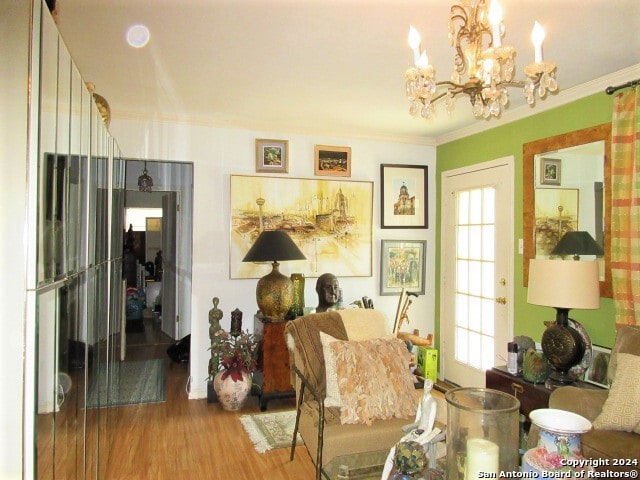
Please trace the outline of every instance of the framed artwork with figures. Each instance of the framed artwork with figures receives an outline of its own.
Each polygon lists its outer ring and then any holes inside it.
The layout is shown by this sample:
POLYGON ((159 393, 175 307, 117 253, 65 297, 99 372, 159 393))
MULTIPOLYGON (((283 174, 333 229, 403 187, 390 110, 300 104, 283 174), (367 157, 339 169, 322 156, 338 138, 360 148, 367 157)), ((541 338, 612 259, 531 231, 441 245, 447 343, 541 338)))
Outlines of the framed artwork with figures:
POLYGON ((425 293, 424 275, 425 267, 426 240, 381 240, 381 248, 380 295, 399 295, 403 289, 421 295, 425 293))

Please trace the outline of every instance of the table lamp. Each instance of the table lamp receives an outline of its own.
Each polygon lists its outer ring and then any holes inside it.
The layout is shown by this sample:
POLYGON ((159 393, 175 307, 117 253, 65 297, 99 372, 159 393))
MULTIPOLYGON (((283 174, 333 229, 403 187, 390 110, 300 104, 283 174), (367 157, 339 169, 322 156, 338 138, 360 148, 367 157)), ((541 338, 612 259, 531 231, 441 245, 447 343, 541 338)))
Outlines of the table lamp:
POLYGON ((565 234, 551 252, 551 255, 564 257, 565 256, 571 255, 574 260, 579 260, 581 255, 591 255, 600 256, 604 255, 603 249, 587 231, 570 231, 565 234))
POLYGON ((570 261, 543 259, 532 259, 529 266, 528 303, 553 307, 557 312, 555 322, 550 324, 542 335, 541 343, 543 351, 551 366, 550 385, 567 384, 575 381, 569 370, 581 361, 586 347, 580 333, 569 324, 569 310, 573 308, 584 309, 598 309, 600 301, 597 261, 570 261))
POLYGON ((272 262, 272 271, 258 281, 256 292, 256 300, 260 310, 266 318, 279 320, 283 319, 293 302, 293 285, 290 278, 279 272, 279 261, 302 260, 306 258, 286 232, 282 230, 265 230, 260 234, 243 259, 243 262, 272 262))

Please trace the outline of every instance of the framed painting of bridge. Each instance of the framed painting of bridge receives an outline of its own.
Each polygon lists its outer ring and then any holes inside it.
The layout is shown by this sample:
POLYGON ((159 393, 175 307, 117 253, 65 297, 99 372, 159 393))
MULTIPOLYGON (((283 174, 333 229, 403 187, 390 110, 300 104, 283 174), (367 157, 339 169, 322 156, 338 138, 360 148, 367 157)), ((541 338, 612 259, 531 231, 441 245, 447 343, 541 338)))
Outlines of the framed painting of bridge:
POLYGON ((280 269, 283 274, 302 273, 308 277, 317 277, 329 271, 338 277, 371 277, 372 271, 373 181, 337 180, 241 175, 230 175, 230 279, 260 278, 271 270, 267 265, 241 262, 249 249, 262 230, 284 229, 304 254, 307 260, 283 262, 280 269))

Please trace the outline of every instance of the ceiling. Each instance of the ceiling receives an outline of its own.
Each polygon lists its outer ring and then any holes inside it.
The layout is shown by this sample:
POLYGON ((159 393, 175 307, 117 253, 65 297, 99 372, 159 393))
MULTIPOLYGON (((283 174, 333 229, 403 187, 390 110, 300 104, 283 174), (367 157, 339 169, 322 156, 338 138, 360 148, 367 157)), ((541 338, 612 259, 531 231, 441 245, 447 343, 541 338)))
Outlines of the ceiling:
MULTIPOLYGON (((475 120, 466 96, 457 99, 452 117, 440 106, 436 120, 427 121, 410 117, 404 90, 403 72, 413 61, 406 39, 410 23, 419 30, 439 80, 449 80, 454 54, 447 37, 450 0, 105 0, 57 0, 57 22, 62 35, 85 80, 94 82, 97 92, 109 101, 114 123, 120 118, 167 120, 275 132, 378 138, 421 143, 438 143, 449 134, 480 124, 489 128, 508 120, 511 111, 529 113, 521 90, 510 89, 510 111, 497 120, 475 120), (152 33, 147 47, 136 49, 126 44, 126 29, 134 23, 144 23, 152 33)), ((544 59, 557 62, 560 95, 537 104, 552 106, 565 91, 627 68, 640 65, 640 0, 500 0, 504 13, 506 33, 502 42, 516 46, 517 79, 522 79, 524 65, 533 61, 530 32, 535 19, 545 27, 544 59)))

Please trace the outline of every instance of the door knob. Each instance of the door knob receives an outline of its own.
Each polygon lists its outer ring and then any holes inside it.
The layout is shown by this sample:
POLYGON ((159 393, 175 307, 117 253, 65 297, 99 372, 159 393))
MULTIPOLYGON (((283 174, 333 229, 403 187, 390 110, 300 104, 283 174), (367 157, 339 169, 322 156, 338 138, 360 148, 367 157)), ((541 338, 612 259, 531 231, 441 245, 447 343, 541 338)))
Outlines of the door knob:
POLYGON ((498 297, 495 299, 496 303, 502 304, 503 305, 507 303, 506 297, 498 297))

